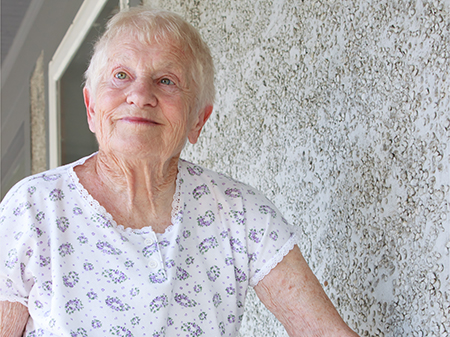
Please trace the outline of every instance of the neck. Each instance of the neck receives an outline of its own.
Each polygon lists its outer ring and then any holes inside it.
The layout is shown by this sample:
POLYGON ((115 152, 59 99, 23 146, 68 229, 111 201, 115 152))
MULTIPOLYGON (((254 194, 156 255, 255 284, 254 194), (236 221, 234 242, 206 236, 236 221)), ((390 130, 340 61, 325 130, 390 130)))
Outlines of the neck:
POLYGON ((179 156, 174 157, 164 161, 151 158, 133 160, 125 159, 99 152, 97 156, 94 157, 95 161, 95 172, 101 182, 113 192, 126 194, 131 204, 142 198, 153 200, 157 200, 166 193, 173 195, 178 169, 178 162, 179 156))
POLYGON ((125 160, 99 151, 97 155, 91 158, 81 167, 76 167, 75 169, 80 181, 91 195, 110 213, 117 222, 125 227, 140 228, 150 225, 156 232, 162 232, 170 223, 173 197, 176 187, 176 180, 178 172, 178 156, 162 161, 151 158, 144 160, 125 160))

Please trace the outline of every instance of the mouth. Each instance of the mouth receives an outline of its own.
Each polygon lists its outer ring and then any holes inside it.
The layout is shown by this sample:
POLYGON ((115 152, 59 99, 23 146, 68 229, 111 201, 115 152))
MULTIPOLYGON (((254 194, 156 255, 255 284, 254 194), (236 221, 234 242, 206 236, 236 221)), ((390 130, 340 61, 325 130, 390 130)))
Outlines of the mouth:
POLYGON ((120 119, 120 121, 132 124, 139 125, 158 125, 161 123, 158 123, 153 120, 145 118, 139 117, 124 117, 120 119))

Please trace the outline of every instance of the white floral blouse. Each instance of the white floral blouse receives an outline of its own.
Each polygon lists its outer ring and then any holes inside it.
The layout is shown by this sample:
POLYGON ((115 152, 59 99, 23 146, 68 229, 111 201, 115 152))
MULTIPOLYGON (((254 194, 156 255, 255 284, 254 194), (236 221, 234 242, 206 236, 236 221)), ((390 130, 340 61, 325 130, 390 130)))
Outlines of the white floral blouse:
POLYGON ((152 336, 236 336, 242 320, 245 298, 248 286, 255 286, 294 246, 296 239, 294 232, 270 201, 253 188, 180 159, 176 192, 174 196, 171 226, 162 234, 153 232, 150 227, 134 230, 118 225, 99 203, 93 199, 79 182, 73 167, 84 163, 84 158, 74 163, 24 179, 7 194, 0 207, 0 299, 27 305, 30 315, 24 336, 152 336))

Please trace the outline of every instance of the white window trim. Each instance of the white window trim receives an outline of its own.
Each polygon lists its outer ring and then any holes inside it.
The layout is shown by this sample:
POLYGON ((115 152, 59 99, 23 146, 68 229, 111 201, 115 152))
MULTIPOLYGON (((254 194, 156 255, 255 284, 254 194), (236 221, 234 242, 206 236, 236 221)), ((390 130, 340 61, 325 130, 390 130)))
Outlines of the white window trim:
POLYGON ((85 38, 87 34, 108 0, 85 0, 81 6, 72 23, 58 47, 49 64, 48 75, 49 73, 49 168, 51 169, 61 165, 61 145, 60 122, 60 95, 59 88, 60 80, 85 38))

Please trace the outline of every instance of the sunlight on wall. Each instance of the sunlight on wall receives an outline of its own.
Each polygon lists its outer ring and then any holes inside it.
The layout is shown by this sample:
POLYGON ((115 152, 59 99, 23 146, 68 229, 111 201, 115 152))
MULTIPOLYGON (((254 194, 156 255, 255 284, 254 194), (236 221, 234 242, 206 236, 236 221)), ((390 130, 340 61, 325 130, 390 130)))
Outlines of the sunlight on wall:
MULTIPOLYGON (((330 297, 346 321, 362 336, 449 336, 450 324, 449 273, 450 229, 449 221, 450 181, 450 115, 449 111, 450 67, 450 1, 340 1, 246 0, 222 1, 164 0, 164 7, 178 12, 198 27, 210 46, 215 60, 217 95, 214 115, 208 123, 198 144, 186 148, 184 157, 259 188, 282 210, 288 220, 297 226, 302 237, 299 246, 330 297)), ((283 329, 250 291, 241 336, 285 336, 283 329)))

